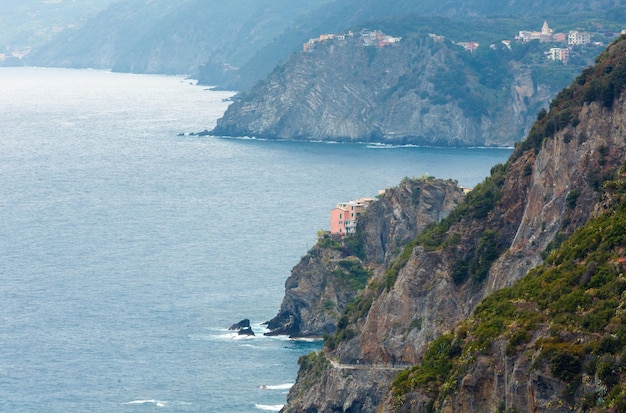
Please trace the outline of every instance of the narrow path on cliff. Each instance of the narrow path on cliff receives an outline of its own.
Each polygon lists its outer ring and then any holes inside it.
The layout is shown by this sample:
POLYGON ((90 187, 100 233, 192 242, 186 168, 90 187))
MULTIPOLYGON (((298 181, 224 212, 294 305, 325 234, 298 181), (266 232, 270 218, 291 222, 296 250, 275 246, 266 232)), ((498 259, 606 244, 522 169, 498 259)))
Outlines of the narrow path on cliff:
POLYGON ((411 364, 401 364, 399 363, 391 365, 387 364, 343 364, 338 362, 334 360, 329 360, 333 368, 341 370, 395 370, 400 371, 414 366, 411 364))

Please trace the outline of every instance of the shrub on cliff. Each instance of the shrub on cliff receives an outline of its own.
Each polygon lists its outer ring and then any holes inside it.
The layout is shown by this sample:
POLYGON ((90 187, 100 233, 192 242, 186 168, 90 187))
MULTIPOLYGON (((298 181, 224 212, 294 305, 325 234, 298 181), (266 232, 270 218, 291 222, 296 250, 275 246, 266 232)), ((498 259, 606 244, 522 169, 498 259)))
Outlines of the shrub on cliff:
POLYGON ((545 264, 535 269, 511 287, 496 292, 489 296, 477 307, 472 316, 457 329, 456 333, 443 336, 430 345, 421 364, 399 375, 392 387, 393 400, 401 405, 407 398, 407 394, 418 389, 432 399, 434 408, 441 406, 452 386, 456 387, 469 367, 480 355, 490 357, 493 353, 492 343, 502 341, 507 342, 506 355, 513 358, 525 352, 535 359, 534 369, 540 369, 545 364, 552 375, 566 384, 567 392, 561 396, 574 409, 585 409, 595 406, 620 409, 626 406, 626 320, 623 313, 626 306, 626 193, 626 176, 617 180, 604 183, 610 196, 618 201, 615 207, 578 230, 558 248, 550 252, 545 264), (446 353, 441 351, 444 343, 458 343, 459 349, 446 353), (446 354, 445 363, 436 363, 440 354, 446 354))
POLYGON ((593 102, 598 102, 608 109, 612 108, 613 103, 621 94, 626 84, 626 45, 624 34, 595 59, 597 64, 584 70, 569 86, 565 88, 551 101, 549 114, 543 113, 532 127, 527 139, 517 145, 512 159, 516 158, 530 148, 538 150, 545 139, 550 139, 557 131, 562 130, 569 125, 576 126, 581 108, 586 104, 593 102))

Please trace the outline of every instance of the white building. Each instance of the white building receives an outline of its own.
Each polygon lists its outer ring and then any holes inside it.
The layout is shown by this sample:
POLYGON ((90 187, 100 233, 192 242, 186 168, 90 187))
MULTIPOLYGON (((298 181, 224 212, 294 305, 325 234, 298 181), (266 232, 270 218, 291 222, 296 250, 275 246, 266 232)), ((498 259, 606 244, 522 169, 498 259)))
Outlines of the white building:
POLYGON ((569 49, 565 48, 551 48, 546 54, 548 58, 549 59, 555 61, 562 61, 566 65, 569 57, 569 49))
POLYGON ((591 37, 589 33, 588 32, 570 31, 568 34, 568 45, 582 45, 589 44, 591 41, 591 37))

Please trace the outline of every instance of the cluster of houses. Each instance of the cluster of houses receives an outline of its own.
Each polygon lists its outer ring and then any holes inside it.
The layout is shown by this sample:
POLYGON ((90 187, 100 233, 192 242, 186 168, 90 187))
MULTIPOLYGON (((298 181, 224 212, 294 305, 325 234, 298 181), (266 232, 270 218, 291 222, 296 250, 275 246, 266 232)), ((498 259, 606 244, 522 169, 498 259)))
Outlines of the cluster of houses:
POLYGON ((551 29, 545 20, 541 31, 520 31, 518 35, 515 39, 519 41, 526 42, 533 40, 538 40, 543 43, 565 43, 569 46, 565 48, 554 47, 545 52, 547 58, 554 61, 560 61, 566 64, 569 58, 571 47, 591 44, 591 34, 587 32, 572 30, 567 33, 556 33, 551 29))
POLYGON ((378 47, 383 47, 391 45, 400 41, 402 37, 394 37, 386 34, 379 30, 372 30, 364 29, 359 32, 355 34, 355 33, 351 31, 346 34, 323 34, 316 38, 312 38, 303 45, 303 51, 310 51, 318 43, 336 40, 345 40, 351 38, 356 38, 361 40, 362 46, 369 47, 375 46, 378 47))
MULTIPOLYGON (((522 42, 526 42, 537 40, 543 43, 565 43, 568 47, 554 47, 545 52, 547 58, 554 61, 559 61, 567 64, 572 48, 576 46, 587 45, 592 43, 592 35, 588 32, 573 30, 566 33, 561 32, 555 33, 553 29, 549 27, 548 22, 545 21, 540 31, 531 31, 525 30, 519 31, 515 37, 515 41, 522 42)), ((351 31, 346 34, 323 34, 304 43, 303 48, 305 52, 313 50, 315 45, 321 43, 331 41, 340 41, 348 39, 359 39, 362 46, 369 47, 383 47, 400 42, 402 38, 388 35, 379 30, 372 30, 364 29, 356 33, 351 31)), ((480 43, 472 41, 456 42, 454 43, 460 46, 469 52, 474 52, 479 48, 480 43)), ((442 43, 444 36, 434 34, 430 34, 431 38, 442 43)), ((502 44, 510 49, 512 40, 502 40, 502 44)), ((492 48, 496 48, 496 44, 489 46, 492 48)), ((593 43, 601 47, 601 43, 593 43)))
POLYGON ((587 32, 573 30, 566 33, 554 33, 553 29, 551 29, 545 20, 540 32, 532 31, 520 31, 518 35, 514 39, 524 42, 534 40, 538 40, 543 43, 566 43, 570 46, 586 45, 591 43, 591 34, 587 32))
MULTIPOLYGON (((588 32, 573 30, 566 33, 561 32, 555 33, 553 29, 549 27, 548 21, 544 21, 541 31, 529 31, 525 30, 519 31, 514 40, 520 42, 527 42, 537 40, 542 43, 566 43, 568 47, 554 47, 545 52, 547 58, 554 61, 559 61, 567 64, 572 48, 576 46, 580 46, 592 44, 591 34, 588 32)), ((457 45, 462 46, 467 52, 473 52, 478 49, 480 43, 474 42, 458 42, 457 45)), ((507 48, 511 48, 512 40, 503 40, 502 42, 507 48)), ((603 44, 595 42, 594 45, 600 46, 603 44)), ((495 44, 489 47, 496 48, 495 44)))

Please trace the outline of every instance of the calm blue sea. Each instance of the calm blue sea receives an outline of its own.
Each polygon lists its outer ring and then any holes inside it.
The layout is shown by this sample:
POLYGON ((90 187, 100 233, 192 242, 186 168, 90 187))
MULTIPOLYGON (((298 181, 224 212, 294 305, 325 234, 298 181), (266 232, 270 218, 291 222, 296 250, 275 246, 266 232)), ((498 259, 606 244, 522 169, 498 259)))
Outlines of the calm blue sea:
POLYGON ((329 210, 338 202, 377 194, 378 190, 398 184, 402 177, 428 175, 457 179, 461 185, 472 186, 483 179, 493 165, 508 158, 510 150, 369 147, 365 145, 279 142, 177 135, 212 128, 227 106, 231 93, 210 91, 178 77, 115 74, 101 71, 22 68, 0 68, 0 412, 251 412, 280 409, 290 385, 295 381, 298 358, 321 344, 263 337, 261 323, 276 315, 290 270, 315 242, 318 229, 328 229, 329 210), (243 318, 250 318, 259 336, 240 340, 226 328, 243 318))

